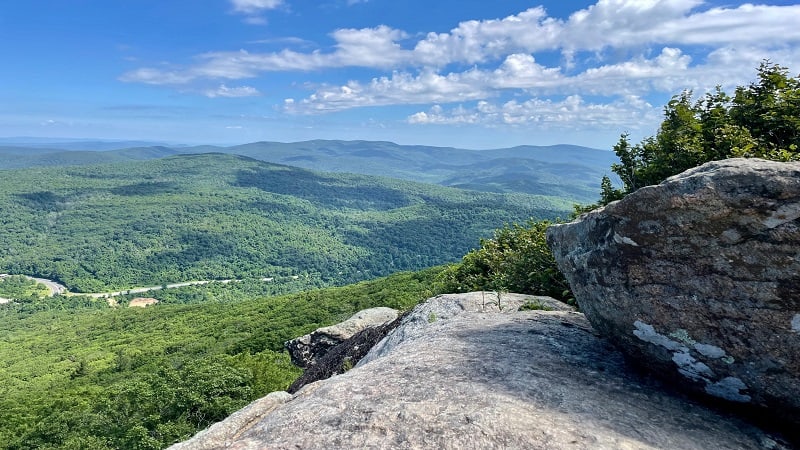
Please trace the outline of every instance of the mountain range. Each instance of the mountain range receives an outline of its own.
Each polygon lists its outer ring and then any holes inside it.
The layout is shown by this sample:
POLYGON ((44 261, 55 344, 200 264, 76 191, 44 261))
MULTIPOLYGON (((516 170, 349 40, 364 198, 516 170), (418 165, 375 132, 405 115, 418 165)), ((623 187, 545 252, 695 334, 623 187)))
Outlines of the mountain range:
POLYGON ((395 144, 391 142, 365 141, 315 140, 291 143, 259 142, 233 146, 172 146, 133 142, 75 141, 30 142, 26 139, 0 140, 0 170, 40 166, 67 166, 156 159, 181 154, 224 153, 245 156, 264 161, 320 171, 375 175, 487 192, 517 192, 561 197, 577 203, 589 203, 598 199, 600 178, 610 173, 610 165, 618 160, 613 152, 571 145, 527 146, 482 150, 395 144))

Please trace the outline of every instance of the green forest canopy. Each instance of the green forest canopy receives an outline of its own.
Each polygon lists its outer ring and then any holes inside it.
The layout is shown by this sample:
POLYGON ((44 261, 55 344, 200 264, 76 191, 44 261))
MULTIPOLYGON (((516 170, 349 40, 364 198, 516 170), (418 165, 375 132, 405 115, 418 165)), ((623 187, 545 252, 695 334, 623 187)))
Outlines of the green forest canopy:
MULTIPOLYGON (((74 449, 157 449, 186 438, 271 391, 284 390, 300 373, 283 350, 283 342, 323 326, 342 321, 359 310, 380 305, 405 310, 436 293, 435 278, 441 269, 430 269, 415 273, 403 273, 340 288, 315 290, 279 297, 261 297, 224 302, 209 301, 187 305, 160 304, 156 307, 54 310, 28 313, 0 307, 0 409, 0 448, 15 449, 69 448, 74 449)), ((237 289, 233 286, 216 285, 215 289, 237 289)))
POLYGON ((568 201, 555 197, 475 192, 384 178, 347 174, 326 174, 229 155, 206 154, 173 157, 151 161, 62 168, 43 168, 3 171, 0 181, 0 272, 33 275, 60 281, 74 292, 99 292, 183 281, 300 276, 311 286, 339 285, 410 269, 418 269, 456 260, 485 236, 504 223, 557 216, 572 207, 568 201))

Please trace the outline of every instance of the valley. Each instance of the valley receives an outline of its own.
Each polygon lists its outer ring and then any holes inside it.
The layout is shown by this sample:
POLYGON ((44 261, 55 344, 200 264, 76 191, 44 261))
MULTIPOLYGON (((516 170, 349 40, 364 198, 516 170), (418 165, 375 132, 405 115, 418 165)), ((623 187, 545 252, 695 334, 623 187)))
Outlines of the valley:
POLYGON ((573 204, 561 197, 477 192, 365 175, 320 173, 228 154, 176 155, 157 160, 96 165, 5 170, 0 182, 0 270, 55 280, 74 293, 122 291, 135 287, 198 280, 300 276, 312 287, 346 284, 403 270, 418 269, 456 260, 501 224, 566 215, 573 204))
POLYGON ((800 2, 589 0, 577 2, 424 2, 245 0, 143 2, 78 1, 6 1, 0 14, 4 68, 0 80, 0 450, 162 450, 220 423, 217 444, 188 444, 182 448, 585 448, 800 449, 800 217, 800 31, 800 2), (286 341, 321 342, 372 315, 363 309, 393 308, 400 319, 362 333, 301 370, 286 341), (287 389, 301 377, 314 382, 290 398, 287 389), (709 400, 717 414, 704 414, 692 405, 709 400), (780 433, 749 433, 750 422, 780 433), (271 392, 283 405, 262 401, 271 392), (380 359, 359 361, 367 350, 380 359))
MULTIPOLYGON (((454 172, 432 164, 435 155, 419 163, 426 167, 414 181, 387 177, 408 166, 398 162, 371 175, 350 173, 354 166, 381 167, 363 164, 364 158, 392 159, 392 144, 375 143, 375 152, 363 152, 364 142, 336 145, 315 141, 310 150, 340 163, 341 172, 324 172, 262 161, 270 146, 243 147, 260 158, 216 151, 209 153, 155 149, 94 151, 63 151, 56 159, 49 150, 16 151, 11 159, 27 167, 0 169, 0 272, 30 277, 19 296, 0 304, 0 379, 0 408, 7 418, 0 426, 0 440, 10 448, 159 448, 186 437, 268 392, 283 389, 300 374, 283 350, 283 342, 376 305, 405 309, 448 288, 444 264, 455 263, 503 225, 568 216, 577 197, 556 189, 550 194, 530 194, 526 185, 544 191, 572 180, 543 172, 539 178, 525 174, 537 165, 528 160, 495 160, 496 178, 478 176, 479 160, 454 172), (149 308, 109 308, 110 304, 125 306, 142 293, 159 301, 149 308), (440 185, 429 174, 437 170, 446 177, 459 188, 440 185), (506 170, 513 165, 520 169, 513 177, 506 170)), ((313 161, 284 154, 272 149, 274 158, 313 161)))

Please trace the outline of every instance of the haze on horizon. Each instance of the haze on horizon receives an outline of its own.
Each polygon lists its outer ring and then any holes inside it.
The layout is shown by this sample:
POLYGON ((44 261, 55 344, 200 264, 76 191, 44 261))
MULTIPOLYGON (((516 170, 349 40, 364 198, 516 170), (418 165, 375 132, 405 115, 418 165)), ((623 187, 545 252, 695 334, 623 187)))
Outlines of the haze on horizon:
POLYGON ((92 0, 82 2, 33 0, 7 3, 0 8, 0 53, 6 57, 0 76, 0 137, 77 138, 159 141, 189 144, 236 144, 263 140, 287 142, 317 139, 380 140, 408 144, 485 148, 566 143, 608 149, 622 132, 630 132, 633 140, 655 133, 663 107, 671 96, 687 88, 700 95, 719 85, 727 91, 753 81, 758 64, 766 59, 787 67, 793 75, 800 71, 800 3, 788 1, 612 0, 564 2, 553 1, 443 1, 327 0, 311 4, 292 0, 138 1, 132 4, 92 0))

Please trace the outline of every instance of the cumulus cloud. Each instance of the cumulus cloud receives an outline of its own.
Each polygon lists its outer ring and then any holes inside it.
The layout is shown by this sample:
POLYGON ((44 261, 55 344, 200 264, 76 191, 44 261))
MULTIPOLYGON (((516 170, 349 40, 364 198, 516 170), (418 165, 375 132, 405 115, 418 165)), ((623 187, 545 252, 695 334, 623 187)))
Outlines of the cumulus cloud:
MULTIPOLYGON (((199 64, 179 70, 165 71, 155 68, 142 68, 123 75, 122 80, 150 83, 159 78, 169 79, 172 84, 189 82, 197 78, 246 78, 273 71, 305 71, 339 67, 359 67, 396 70, 405 67, 441 68, 450 64, 479 64, 508 58, 512 55, 529 56, 541 51, 561 51, 570 59, 576 52, 587 51, 596 52, 606 48, 625 49, 646 47, 659 44, 663 46, 698 45, 730 46, 757 43, 762 46, 779 45, 800 41, 800 27, 796 26, 796 17, 800 17, 800 5, 774 6, 745 4, 735 8, 715 8, 704 11, 695 11, 703 3, 698 0, 601 0, 596 4, 574 13, 566 20, 551 18, 541 6, 501 19, 464 21, 448 33, 430 33, 409 45, 402 45, 409 37, 406 32, 383 25, 371 28, 334 30, 330 35, 334 42, 333 51, 253 53, 245 51, 210 52, 197 57, 199 64)), ((236 11, 249 14, 281 5, 280 0, 232 0, 236 11)))
POLYGON ((523 101, 512 100, 500 104, 480 100, 474 107, 468 108, 460 105, 446 112, 439 104, 426 111, 421 111, 409 116, 406 122, 415 124, 459 125, 464 124, 494 126, 529 126, 534 125, 541 129, 567 130, 574 129, 598 129, 626 127, 648 124, 658 117, 659 111, 647 102, 636 96, 628 96, 611 103, 587 103, 580 95, 572 95, 558 101, 533 98, 523 101))
POLYGON ((398 72, 389 77, 374 78, 368 83, 352 81, 345 85, 336 87, 331 86, 320 89, 307 98, 298 102, 293 99, 285 104, 290 112, 305 113, 335 111, 364 106, 380 106, 400 104, 422 104, 434 102, 446 102, 476 100, 489 96, 491 92, 481 87, 481 83, 472 78, 484 76, 477 71, 457 74, 441 75, 431 71, 427 71, 415 76, 406 72, 398 72))
MULTIPOLYGON (((703 0, 601 0, 564 18, 551 17, 543 7, 534 7, 504 18, 463 21, 448 31, 411 36, 404 31, 384 25, 332 30, 330 44, 319 48, 284 49, 276 52, 218 51, 196 55, 192 65, 145 67, 121 75, 123 81, 184 88, 195 83, 251 79, 277 72, 320 72, 333 68, 361 68, 368 76, 343 83, 317 84, 305 97, 284 100, 283 110, 298 114, 316 114, 369 106, 402 105, 440 105, 411 114, 406 121, 413 124, 479 124, 490 126, 529 124, 556 126, 574 120, 586 125, 611 126, 624 122, 651 119, 654 108, 643 99, 653 92, 671 94, 688 87, 707 89, 722 81, 735 85, 750 82, 754 69, 763 58, 795 67, 800 65, 800 27, 796 25, 800 5, 777 6, 744 4, 733 7, 708 7, 703 0)), ((281 6, 283 0, 230 0, 235 12, 251 17, 281 6)), ((203 92, 208 96, 225 97, 259 95, 253 87, 228 88, 222 83, 218 89, 203 92)))
MULTIPOLYGON (((308 97, 292 104, 289 110, 296 113, 310 113, 341 110, 360 107, 398 104, 457 103, 486 99, 520 91, 540 97, 577 94, 611 97, 641 96, 652 92, 675 93, 689 86, 713 88, 719 78, 718 67, 714 62, 691 66, 692 58, 679 49, 664 47, 660 53, 650 58, 640 56, 614 64, 605 64, 570 76, 559 67, 548 67, 538 64, 530 54, 511 54, 494 69, 472 68, 466 71, 443 74, 430 70, 414 75, 408 72, 395 72, 391 76, 377 77, 366 83, 352 81, 342 86, 327 86, 319 89, 308 97)), ((723 52, 718 55, 711 55, 711 59, 729 58, 735 70, 728 74, 738 85, 746 82, 763 56, 757 52, 723 52)), ((800 50, 794 59, 800 61, 800 50)))
POLYGON ((564 44, 559 41, 564 24, 559 21, 548 17, 543 7, 536 7, 503 19, 485 20, 475 20, 463 22, 447 33, 430 33, 414 46, 414 55, 420 63, 438 66, 454 63, 472 64, 486 61, 489 58, 497 58, 502 55, 518 52, 532 52, 557 48, 564 44))
POLYGON ((397 41, 408 37, 405 32, 382 25, 374 28, 356 29, 341 29, 334 32, 332 36, 337 43, 335 52, 331 55, 333 63, 339 66, 356 66, 380 68, 385 68, 405 63, 411 60, 410 52, 401 48, 397 41))

